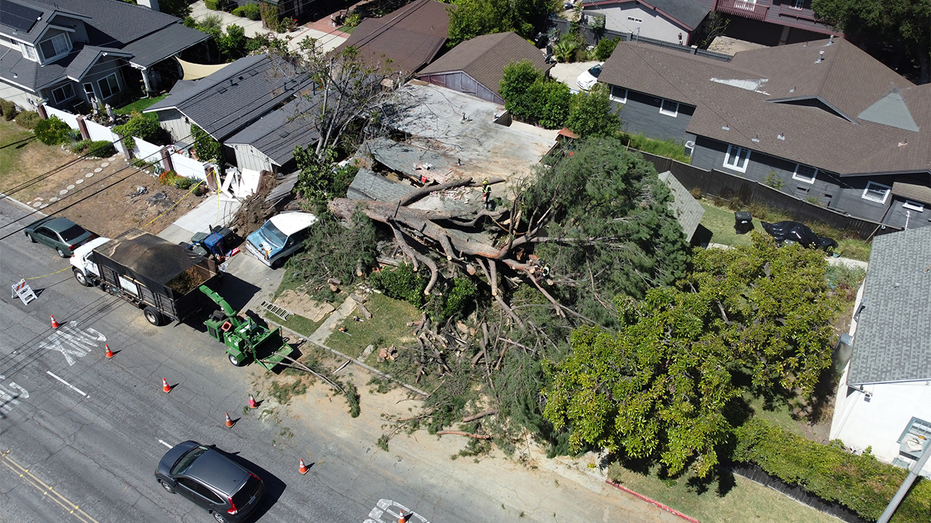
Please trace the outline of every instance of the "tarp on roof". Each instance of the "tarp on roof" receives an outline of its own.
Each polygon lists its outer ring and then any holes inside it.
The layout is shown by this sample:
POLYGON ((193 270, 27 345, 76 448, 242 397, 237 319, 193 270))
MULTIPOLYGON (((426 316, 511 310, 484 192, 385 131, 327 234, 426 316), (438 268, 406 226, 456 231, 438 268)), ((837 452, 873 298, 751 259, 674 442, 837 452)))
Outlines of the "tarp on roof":
POLYGON ((208 76, 231 64, 228 63, 220 64, 199 64, 182 60, 176 57, 176 59, 180 64, 184 73, 182 80, 197 80, 208 76))

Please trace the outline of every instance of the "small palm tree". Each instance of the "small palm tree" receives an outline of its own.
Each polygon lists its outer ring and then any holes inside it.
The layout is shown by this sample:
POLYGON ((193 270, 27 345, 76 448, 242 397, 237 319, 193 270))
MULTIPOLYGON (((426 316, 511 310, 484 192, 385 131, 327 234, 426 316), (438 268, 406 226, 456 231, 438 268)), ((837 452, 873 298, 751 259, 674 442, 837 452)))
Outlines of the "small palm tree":
POLYGON ((579 45, 577 40, 570 38, 562 37, 553 47, 553 54, 555 59, 559 62, 570 62, 574 57, 579 45))

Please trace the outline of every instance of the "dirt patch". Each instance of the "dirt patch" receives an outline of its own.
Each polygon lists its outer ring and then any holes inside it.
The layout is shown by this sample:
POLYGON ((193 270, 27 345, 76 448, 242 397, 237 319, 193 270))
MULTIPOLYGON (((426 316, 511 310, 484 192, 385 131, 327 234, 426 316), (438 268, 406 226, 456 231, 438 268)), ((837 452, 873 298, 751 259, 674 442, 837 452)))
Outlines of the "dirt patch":
POLYGON ((335 310, 331 304, 324 302, 319 302, 312 300, 304 294, 297 293, 293 290, 287 289, 275 300, 275 304, 314 322, 320 321, 335 310))

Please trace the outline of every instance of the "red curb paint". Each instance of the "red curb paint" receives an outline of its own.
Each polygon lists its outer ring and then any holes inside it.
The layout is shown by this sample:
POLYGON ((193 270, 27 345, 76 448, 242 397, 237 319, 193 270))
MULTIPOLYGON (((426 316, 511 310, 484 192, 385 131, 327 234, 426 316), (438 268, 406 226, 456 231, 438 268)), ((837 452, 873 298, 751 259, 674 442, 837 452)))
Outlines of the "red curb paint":
POLYGON ((696 519, 681 513, 676 510, 629 489, 608 479, 605 482, 636 497, 657 507, 674 515, 684 519, 692 523, 700 523, 700 521, 696 519))

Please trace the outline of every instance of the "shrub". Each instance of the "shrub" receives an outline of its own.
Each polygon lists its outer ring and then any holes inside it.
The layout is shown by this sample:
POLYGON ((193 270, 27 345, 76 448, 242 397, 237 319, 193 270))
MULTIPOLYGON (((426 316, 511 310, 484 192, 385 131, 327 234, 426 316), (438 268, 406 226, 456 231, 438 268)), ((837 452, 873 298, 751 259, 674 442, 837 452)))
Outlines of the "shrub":
POLYGON ((83 154, 88 148, 93 141, 89 140, 81 140, 74 143, 71 147, 71 152, 78 154, 83 154))
POLYGON ((197 157, 200 161, 217 161, 221 160, 222 150, 222 145, 205 131, 195 124, 191 124, 191 134, 194 140, 194 147, 197 157))
POLYGON ((194 178, 177 176, 173 181, 175 187, 184 190, 190 189, 200 181, 194 178))
POLYGON ((35 126, 34 131, 38 139, 46 145, 57 145, 70 142, 73 135, 73 130, 65 122, 54 116, 45 120, 40 120, 35 126))
POLYGON ((359 13, 351 12, 345 17, 344 26, 347 28, 353 28, 359 25, 362 21, 362 17, 359 13))
POLYGON ((208 9, 213 10, 224 10, 226 6, 225 0, 205 0, 205 5, 208 9))
POLYGON ((611 55, 615 49, 620 39, 616 38, 609 39, 607 38, 602 38, 598 43, 595 49, 595 59, 599 61, 606 61, 611 55))
POLYGON ((16 116, 14 121, 20 126, 30 130, 34 130, 38 122, 42 120, 40 115, 34 111, 23 111, 16 116))
POLYGON ((10 121, 14 119, 17 114, 17 110, 16 106, 13 102, 6 100, 0 99, 0 109, 2 109, 2 115, 6 121, 10 121))
POLYGON ((110 157, 116 153, 116 149, 112 142, 104 140, 97 141, 90 142, 87 152, 87 155, 92 157, 101 158, 110 157))
POLYGON ((248 3, 234 9, 232 13, 237 16, 243 17, 253 21, 257 21, 261 19, 261 12, 258 4, 254 3, 248 3))
POLYGON ((436 321, 441 323, 450 318, 455 319, 459 319, 468 315, 475 305, 478 292, 478 288, 472 279, 468 278, 455 278, 444 294, 442 308, 442 318, 437 318, 436 321))
POLYGON ((133 149, 136 145, 132 137, 136 137, 151 143, 158 143, 162 132, 157 120, 147 117, 137 111, 133 111, 131 117, 125 124, 114 126, 112 131, 124 137, 124 143, 129 149, 133 149))
POLYGON ((166 170, 161 172, 158 177, 158 182, 163 185, 169 185, 176 186, 179 178, 183 179, 174 171, 170 171, 166 170))
MULTIPOLYGON (((738 461, 755 463, 766 472, 789 484, 800 486, 810 493, 828 501, 835 501, 849 508, 868 520, 874 521, 880 516, 907 474, 907 470, 881 463, 867 451, 859 456, 846 452, 838 440, 825 446, 758 419, 752 419, 736 431, 738 445, 733 456, 738 461)), ((931 504, 931 482, 920 477, 918 482, 912 487, 891 519, 892 523, 899 522, 927 521, 931 504)))
POLYGON ((400 299, 419 307, 423 304, 424 298, 423 290, 425 289, 427 281, 420 272, 415 272, 412 265, 403 263, 394 268, 388 268, 371 275, 370 280, 375 288, 382 291, 386 296, 396 299, 400 299))

